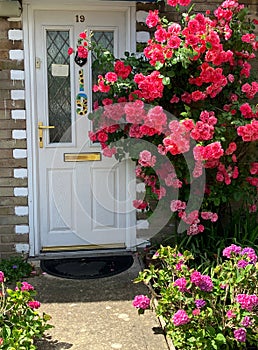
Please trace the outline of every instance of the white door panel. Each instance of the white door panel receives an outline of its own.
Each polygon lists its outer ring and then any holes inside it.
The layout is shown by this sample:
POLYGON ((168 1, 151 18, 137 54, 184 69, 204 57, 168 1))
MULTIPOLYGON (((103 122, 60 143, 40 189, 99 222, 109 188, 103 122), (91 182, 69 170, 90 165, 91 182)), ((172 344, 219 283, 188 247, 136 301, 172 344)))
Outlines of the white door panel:
POLYGON ((91 77, 90 58, 82 68, 75 64, 73 57, 69 58, 66 52, 69 46, 76 48, 77 40, 80 32, 86 30, 95 32, 101 42, 112 46, 115 54, 120 57, 128 48, 126 40, 127 17, 125 11, 84 11, 80 13, 85 19, 84 23, 76 22, 78 12, 70 11, 35 11, 35 38, 36 116, 37 122, 42 122, 44 126, 55 126, 55 129, 43 129, 42 147, 38 147, 38 173, 39 195, 38 201, 39 211, 39 235, 40 249, 44 251, 66 247, 74 248, 78 247, 126 247, 127 232, 132 233, 132 221, 127 219, 134 214, 131 204, 134 194, 130 195, 128 191, 128 179, 132 177, 132 166, 127 162, 117 163, 114 159, 104 158, 100 155, 100 160, 94 161, 66 161, 68 156, 84 153, 84 154, 101 153, 100 148, 89 141, 88 134, 91 124, 86 115, 79 116, 76 112, 76 95, 82 91, 88 96, 88 110, 91 106, 91 77), (83 86, 80 74, 83 79, 83 86))

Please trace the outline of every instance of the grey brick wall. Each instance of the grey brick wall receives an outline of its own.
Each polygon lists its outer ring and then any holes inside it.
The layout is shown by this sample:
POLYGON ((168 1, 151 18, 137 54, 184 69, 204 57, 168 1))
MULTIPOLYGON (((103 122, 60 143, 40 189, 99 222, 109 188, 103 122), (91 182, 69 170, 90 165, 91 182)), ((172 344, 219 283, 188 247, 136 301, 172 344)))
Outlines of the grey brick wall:
POLYGON ((28 243, 28 233, 26 233, 28 225, 28 215, 19 215, 20 211, 19 208, 27 207, 28 202, 27 196, 19 196, 19 189, 23 188, 27 188, 27 178, 20 177, 19 173, 20 169, 27 169, 27 163, 26 158, 19 158, 19 150, 26 150, 26 139, 19 138, 25 134, 26 126, 26 122, 24 118, 25 104, 24 98, 18 99, 23 96, 24 86, 24 80, 16 78, 23 75, 24 64, 23 60, 16 59, 16 52, 20 53, 23 48, 23 44, 22 40, 15 40, 21 36, 16 33, 21 33, 22 25, 21 21, 9 21, 4 18, 0 18, 0 258, 4 258, 14 253, 28 243))

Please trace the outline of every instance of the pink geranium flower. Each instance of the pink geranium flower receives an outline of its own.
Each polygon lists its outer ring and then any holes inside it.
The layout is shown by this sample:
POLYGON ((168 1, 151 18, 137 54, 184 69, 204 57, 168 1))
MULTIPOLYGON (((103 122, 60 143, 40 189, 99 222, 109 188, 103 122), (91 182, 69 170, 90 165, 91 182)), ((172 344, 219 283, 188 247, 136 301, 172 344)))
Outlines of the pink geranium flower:
POLYGON ((142 309, 144 310, 149 308, 150 306, 150 300, 147 296, 143 295, 139 295, 135 296, 135 297, 133 301, 133 306, 136 308, 142 309))

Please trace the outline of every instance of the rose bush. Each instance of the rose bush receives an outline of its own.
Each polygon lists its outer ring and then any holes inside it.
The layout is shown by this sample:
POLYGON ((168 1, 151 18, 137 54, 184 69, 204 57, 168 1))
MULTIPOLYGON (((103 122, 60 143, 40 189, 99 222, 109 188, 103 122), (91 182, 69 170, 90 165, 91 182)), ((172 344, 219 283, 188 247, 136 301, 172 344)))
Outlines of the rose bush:
MULTIPOLYGON (((91 141, 100 143, 106 156, 114 156, 121 161, 127 154, 137 162, 136 175, 146 186, 146 193, 157 201, 165 198, 172 212, 182 223, 180 231, 186 230, 188 235, 196 235, 221 217, 229 203, 238 202, 244 206, 244 212, 256 213, 258 180, 257 142, 258 138, 258 109, 254 102, 258 89, 258 84, 251 75, 252 68, 251 64, 258 46, 254 32, 256 21, 251 21, 248 16, 248 10, 236 0, 226 0, 212 13, 192 13, 191 8, 181 15, 181 19, 178 23, 170 22, 165 18, 160 17, 158 10, 150 11, 146 21, 147 26, 154 29, 153 37, 149 40, 140 57, 126 53, 124 58, 118 60, 110 53, 95 46, 95 61, 92 66, 100 71, 98 80, 94 86, 94 112, 89 115, 89 119, 93 121, 93 130, 90 134, 91 141)), ((168 0, 168 5, 177 7, 189 5, 189 1, 168 0)), ((145 210, 151 210, 151 205, 146 205, 145 210)))
MULTIPOLYGON (((141 272, 135 282, 144 282, 150 289, 157 302, 155 309, 156 314, 162 317, 165 323, 165 332, 171 338, 176 349, 188 350, 203 349, 211 350, 216 349, 233 349, 247 349, 250 345, 257 346, 258 340, 258 271, 257 256, 253 248, 248 247, 244 248, 233 244, 223 250, 224 262, 210 269, 209 274, 191 267, 192 254, 188 251, 184 251, 181 255, 177 248, 161 247, 153 256, 153 264, 141 272)), ((144 312, 146 308, 142 307, 140 313, 144 312)), ((141 305, 137 303, 135 307, 139 308, 141 305)))
POLYGON ((15 289, 6 288, 4 283, 5 281, 5 274, 0 270, 0 281, 1 285, 0 298, 0 349, 7 350, 32 350, 37 348, 34 344, 35 339, 39 339, 43 337, 45 331, 53 326, 47 323, 52 318, 45 313, 41 316, 37 310, 40 306, 40 302, 34 299, 36 292, 33 286, 27 282, 17 282, 15 289))

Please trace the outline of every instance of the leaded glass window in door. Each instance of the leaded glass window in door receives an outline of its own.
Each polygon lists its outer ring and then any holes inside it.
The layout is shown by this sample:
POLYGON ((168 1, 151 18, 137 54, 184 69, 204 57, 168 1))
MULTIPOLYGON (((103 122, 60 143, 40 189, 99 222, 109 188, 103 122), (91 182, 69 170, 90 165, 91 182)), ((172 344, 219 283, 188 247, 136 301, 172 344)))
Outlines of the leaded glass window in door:
POLYGON ((47 30, 46 35, 47 72, 48 100, 48 123, 56 128, 49 130, 49 143, 71 143, 72 139, 71 126, 72 122, 71 118, 71 86, 69 66, 70 62, 70 58, 67 52, 69 45, 69 30, 47 30))
MULTIPOLYGON (((107 49, 109 51, 114 54, 114 31, 112 30, 107 31, 97 30, 93 30, 91 40, 99 45, 103 48, 107 49)), ((97 66, 93 64, 92 75, 92 84, 96 84, 98 79, 98 75, 101 75, 106 73, 105 66, 103 71, 97 66)), ((102 94, 96 93, 94 93, 93 100, 93 102, 97 101, 102 94)), ((92 54, 92 63, 94 63, 96 59, 94 52, 92 54)))

